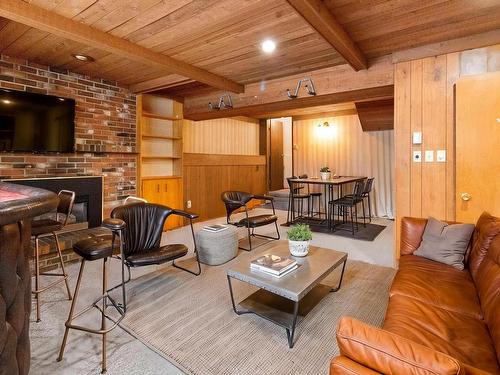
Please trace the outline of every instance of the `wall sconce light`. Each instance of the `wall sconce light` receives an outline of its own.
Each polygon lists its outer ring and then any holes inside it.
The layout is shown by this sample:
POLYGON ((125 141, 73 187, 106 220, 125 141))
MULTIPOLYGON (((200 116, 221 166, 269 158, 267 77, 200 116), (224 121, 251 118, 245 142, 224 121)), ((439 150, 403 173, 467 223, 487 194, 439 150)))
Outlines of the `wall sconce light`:
POLYGON ((314 84, 311 78, 305 78, 298 81, 294 94, 291 94, 289 89, 287 89, 287 95, 289 99, 294 99, 298 97, 298 95, 301 85, 304 84, 308 94, 312 96, 316 95, 314 84))
POLYGON ((330 139, 335 137, 337 133, 337 129, 335 125, 328 122, 329 121, 323 121, 325 122, 320 122, 316 127, 316 132, 315 130, 316 136, 320 139, 325 140, 330 139))
POLYGON ((229 93, 227 93, 222 95, 219 99, 218 104, 213 105, 210 101, 208 104, 209 109, 212 110, 229 109, 233 108, 232 98, 231 97, 229 93))

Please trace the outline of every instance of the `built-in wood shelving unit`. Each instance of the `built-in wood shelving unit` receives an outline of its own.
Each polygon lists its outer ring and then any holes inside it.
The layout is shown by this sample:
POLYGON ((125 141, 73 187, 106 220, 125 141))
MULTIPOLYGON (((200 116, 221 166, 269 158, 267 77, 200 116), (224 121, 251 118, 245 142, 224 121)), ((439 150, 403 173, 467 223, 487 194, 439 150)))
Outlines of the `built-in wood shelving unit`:
MULTIPOLYGON (((165 97, 151 94, 143 94, 138 96, 137 103, 137 130, 140 154, 139 161, 139 194, 150 202, 164 205, 174 208, 183 208, 182 181, 182 143, 183 107, 181 103, 165 97)), ((182 225, 182 220, 177 217, 172 216, 167 221, 165 229, 170 229, 182 225)))

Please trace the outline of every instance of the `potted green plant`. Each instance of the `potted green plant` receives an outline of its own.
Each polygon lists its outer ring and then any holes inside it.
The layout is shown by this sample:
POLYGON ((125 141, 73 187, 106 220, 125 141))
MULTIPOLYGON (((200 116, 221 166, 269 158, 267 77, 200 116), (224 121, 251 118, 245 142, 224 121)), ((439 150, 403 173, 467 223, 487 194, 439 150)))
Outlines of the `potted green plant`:
POLYGON ((328 166, 325 166, 321 168, 320 171, 321 180, 329 180, 331 177, 331 171, 328 166))
POLYGON ((308 224, 298 224, 291 227, 287 234, 289 245, 289 250, 292 256, 305 257, 308 253, 310 241, 312 238, 312 232, 308 224))

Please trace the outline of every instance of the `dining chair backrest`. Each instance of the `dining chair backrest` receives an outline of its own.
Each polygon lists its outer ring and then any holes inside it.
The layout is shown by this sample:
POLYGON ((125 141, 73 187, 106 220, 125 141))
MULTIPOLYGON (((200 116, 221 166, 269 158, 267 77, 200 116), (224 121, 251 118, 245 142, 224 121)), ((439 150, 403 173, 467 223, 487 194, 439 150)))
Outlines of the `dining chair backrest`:
POLYGON ((363 192, 363 195, 366 195, 370 193, 373 187, 374 178, 372 177, 373 178, 368 178, 366 181, 363 192))
POLYGON ((287 177, 286 179, 289 187, 291 190, 293 186, 293 182, 290 180, 295 179, 297 179, 297 176, 290 176, 292 177, 287 177))
POLYGON ((364 192, 365 184, 365 180, 359 180, 355 182, 355 183, 353 191, 353 194, 352 194, 355 199, 361 198, 364 192))

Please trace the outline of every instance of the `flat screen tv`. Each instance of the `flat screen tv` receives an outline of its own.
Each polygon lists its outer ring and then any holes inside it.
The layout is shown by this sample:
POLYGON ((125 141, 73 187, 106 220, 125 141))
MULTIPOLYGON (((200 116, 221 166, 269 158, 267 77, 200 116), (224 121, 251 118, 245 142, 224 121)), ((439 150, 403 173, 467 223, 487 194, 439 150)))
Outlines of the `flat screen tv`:
POLYGON ((46 153, 57 152, 61 153, 74 151, 75 101, 71 99, 54 96, 17 91, 0 89, 0 152, 23 152, 46 153))

